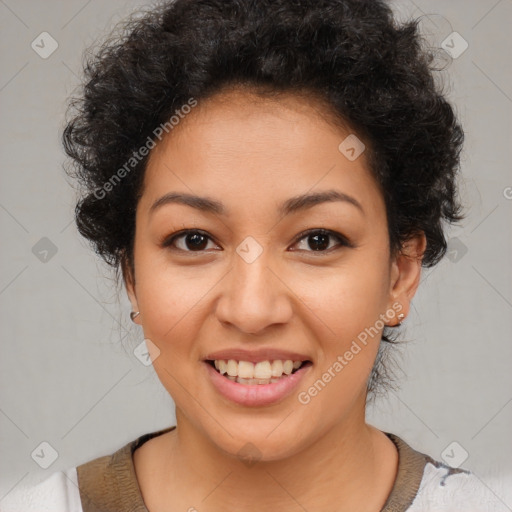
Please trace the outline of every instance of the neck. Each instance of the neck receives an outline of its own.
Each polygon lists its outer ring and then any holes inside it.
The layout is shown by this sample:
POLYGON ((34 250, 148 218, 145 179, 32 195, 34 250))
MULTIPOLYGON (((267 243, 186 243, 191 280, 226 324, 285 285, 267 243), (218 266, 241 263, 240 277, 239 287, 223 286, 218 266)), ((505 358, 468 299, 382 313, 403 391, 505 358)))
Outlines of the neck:
POLYGON ((177 503, 177 496, 182 496, 184 510, 219 511, 231 510, 227 504, 233 504, 232 509, 250 511, 264 509, 296 510, 301 507, 309 512, 335 509, 339 512, 353 510, 380 510, 391 490, 395 479, 398 462, 398 455, 393 444, 384 434, 365 422, 364 407, 360 413, 333 427, 309 446, 287 458, 273 461, 242 462, 236 457, 221 450, 197 429, 177 410, 177 428, 168 435, 166 456, 156 477, 159 489, 154 495, 166 496, 166 503, 177 503))

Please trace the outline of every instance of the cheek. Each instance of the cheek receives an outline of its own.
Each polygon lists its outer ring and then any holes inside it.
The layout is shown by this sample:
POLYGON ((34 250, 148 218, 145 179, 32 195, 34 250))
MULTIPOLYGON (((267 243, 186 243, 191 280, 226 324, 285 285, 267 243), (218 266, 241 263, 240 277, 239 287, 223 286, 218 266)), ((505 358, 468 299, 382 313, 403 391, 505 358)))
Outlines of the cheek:
POLYGON ((293 286, 301 300, 301 321, 308 329, 308 336, 316 341, 318 358, 315 378, 321 380, 309 383, 315 387, 302 389, 304 401, 309 401, 308 409, 311 413, 331 416, 335 411, 349 410, 353 403, 366 388, 366 383, 372 369, 381 339, 382 321, 378 317, 386 311, 387 302, 388 270, 385 260, 380 259, 373 255, 366 256, 360 253, 337 270, 330 269, 321 276, 317 271, 315 276, 295 280, 293 286), (334 407, 333 411, 329 412, 329 407, 334 407))
POLYGON ((140 259, 137 287, 137 296, 143 321, 144 338, 150 340, 156 347, 151 355, 155 372, 164 387, 178 406, 186 408, 190 398, 190 393, 197 397, 196 382, 191 378, 195 371, 195 363, 200 357, 197 345, 194 341, 200 338, 200 333, 205 321, 205 296, 214 283, 205 282, 179 270, 149 265, 142 270, 143 263, 140 259))
POLYGON ((364 258, 362 254, 355 255, 336 268, 316 269, 293 276, 291 287, 300 299, 314 314, 319 324, 323 324, 327 334, 326 338, 333 342, 347 343, 347 339, 355 336, 367 327, 374 324, 386 307, 388 298, 387 294, 388 290, 389 270, 383 261, 376 258, 364 258))
POLYGON ((330 422, 341 420, 352 411, 355 404, 363 400, 367 383, 379 348, 382 326, 378 316, 385 312, 387 281, 386 268, 376 268, 351 266, 330 275, 324 279, 316 279, 316 286, 311 283, 303 282, 303 287, 298 294, 303 302, 301 313, 302 320, 307 319, 309 333, 318 345, 318 358, 314 376, 298 393, 297 402, 308 418, 312 418, 320 432, 326 429, 330 422))
POLYGON ((137 295, 141 313, 144 323, 144 332, 146 337, 153 339, 158 345, 163 344, 162 350, 171 343, 176 348, 184 341, 193 337, 195 333, 194 329, 198 330, 200 326, 199 318, 203 307, 202 299, 213 285, 213 279, 203 279, 199 276, 193 277, 191 272, 183 272, 179 269, 160 269, 156 266, 152 266, 141 271, 138 276, 137 289, 137 295))
POLYGON ((172 339, 178 341, 182 338, 177 335, 182 327, 181 319, 186 318, 187 312, 191 311, 194 305, 200 299, 200 291, 195 283, 187 282, 182 272, 166 264, 163 252, 153 244, 140 235, 136 240, 134 259, 137 303, 141 314, 145 338, 149 338, 163 353, 172 339))

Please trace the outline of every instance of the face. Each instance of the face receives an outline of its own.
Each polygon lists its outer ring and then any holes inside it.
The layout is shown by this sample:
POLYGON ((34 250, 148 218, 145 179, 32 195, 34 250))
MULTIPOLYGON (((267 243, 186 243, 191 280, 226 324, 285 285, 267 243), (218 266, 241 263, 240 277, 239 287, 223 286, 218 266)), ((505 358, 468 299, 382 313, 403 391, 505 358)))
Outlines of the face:
POLYGON ((247 92, 231 90, 198 104, 151 152, 146 171, 143 192, 137 207, 134 252, 134 275, 127 278, 128 293, 149 344, 156 373, 176 404, 178 428, 185 424, 224 451, 235 455, 248 441, 256 446, 262 459, 281 459, 312 445, 328 431, 363 421, 367 381, 376 356, 383 326, 396 324, 398 313, 406 313, 419 278, 419 263, 390 256, 385 205, 380 189, 370 173, 364 151, 357 159, 338 148, 351 132, 328 123, 319 106, 292 95, 265 101, 247 92), (234 382, 211 367, 212 359, 262 363, 238 369, 279 372, 279 360, 303 361, 299 370, 268 384, 234 382))

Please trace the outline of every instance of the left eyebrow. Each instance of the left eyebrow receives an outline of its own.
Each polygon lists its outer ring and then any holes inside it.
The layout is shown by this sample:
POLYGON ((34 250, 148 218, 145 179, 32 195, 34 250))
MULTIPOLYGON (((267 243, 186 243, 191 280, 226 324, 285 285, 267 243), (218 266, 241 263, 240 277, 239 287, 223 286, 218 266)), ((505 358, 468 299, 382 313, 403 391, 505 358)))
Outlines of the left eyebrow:
POLYGON ((293 197, 284 202, 279 209, 283 216, 302 210, 310 208, 321 203, 339 201, 348 203, 358 208, 363 215, 366 215, 362 206, 354 197, 336 190, 328 190, 312 194, 306 194, 293 197))

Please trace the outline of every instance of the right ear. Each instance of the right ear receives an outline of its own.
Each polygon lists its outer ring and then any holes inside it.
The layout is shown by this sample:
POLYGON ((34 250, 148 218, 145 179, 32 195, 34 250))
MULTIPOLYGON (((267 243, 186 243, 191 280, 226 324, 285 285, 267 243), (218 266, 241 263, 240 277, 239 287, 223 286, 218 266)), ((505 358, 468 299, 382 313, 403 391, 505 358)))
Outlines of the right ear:
MULTIPOLYGON (((132 307, 132 312, 138 312, 139 309, 136 296, 136 292, 134 272, 133 266, 126 255, 123 255, 121 262, 121 268, 123 279, 127 293, 129 299, 132 307)), ((133 319, 134 323, 140 324, 140 316, 138 315, 133 319)))

